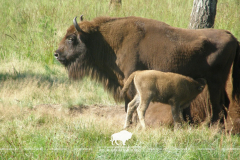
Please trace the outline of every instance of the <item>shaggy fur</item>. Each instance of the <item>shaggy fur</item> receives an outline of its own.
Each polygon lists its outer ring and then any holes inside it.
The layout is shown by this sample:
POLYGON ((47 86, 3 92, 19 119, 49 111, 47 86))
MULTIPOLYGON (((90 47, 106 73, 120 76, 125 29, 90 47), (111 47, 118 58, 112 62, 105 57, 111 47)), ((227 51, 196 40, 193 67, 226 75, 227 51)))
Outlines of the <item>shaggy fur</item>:
MULTIPOLYGON (((219 115, 223 110, 224 106, 228 107, 229 104, 226 95, 225 86, 232 64, 234 64, 232 76, 233 80, 233 97, 238 99, 240 94, 239 61, 239 43, 233 35, 229 32, 224 30, 208 29, 200 29, 196 30, 176 28, 155 20, 137 17, 112 18, 108 17, 99 17, 89 21, 83 21, 78 24, 81 29, 79 32, 73 25, 69 27, 66 34, 60 43, 58 48, 55 52, 55 57, 68 69, 69 77, 75 79, 79 79, 85 76, 89 76, 93 79, 102 82, 106 89, 112 92, 116 100, 120 100, 119 94, 124 82, 130 74, 137 70, 151 70, 151 69, 182 74, 182 75, 189 76, 195 79, 201 77, 205 78, 207 81, 209 96, 212 107, 212 122, 219 120, 219 115)), ((136 92, 133 86, 128 91, 125 98, 125 107, 132 100, 136 92)), ((195 105, 195 109, 203 106, 195 105)))
POLYGON ((149 104, 151 101, 155 102, 159 102, 171 105, 172 114, 174 121, 175 126, 180 123, 181 124, 183 119, 182 116, 182 110, 187 107, 189 107, 190 102, 200 93, 202 92, 206 84, 206 80, 201 78, 195 80, 189 77, 174 73, 157 71, 153 70, 147 70, 143 71, 137 71, 131 74, 125 83, 122 91, 122 95, 126 93, 133 80, 135 88, 137 91, 137 93, 132 101, 128 105, 127 116, 124 128, 128 128, 131 122, 133 112, 137 109, 138 116, 141 124, 144 129, 145 127, 145 113, 147 109, 149 104))

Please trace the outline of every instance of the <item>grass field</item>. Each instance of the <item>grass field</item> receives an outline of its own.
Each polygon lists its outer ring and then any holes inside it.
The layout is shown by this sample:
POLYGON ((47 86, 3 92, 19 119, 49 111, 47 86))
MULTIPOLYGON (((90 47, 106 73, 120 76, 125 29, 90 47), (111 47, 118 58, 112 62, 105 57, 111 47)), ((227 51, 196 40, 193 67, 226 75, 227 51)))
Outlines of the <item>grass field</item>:
MULTIPOLYGON (((238 135, 230 135, 216 126, 209 128, 203 126, 195 127, 186 125, 183 129, 174 132, 171 126, 163 126, 145 131, 137 131, 134 127, 130 130, 134 136, 123 146, 112 146, 110 139, 112 134, 120 131, 123 124, 114 115, 110 118, 104 116, 93 114, 88 110, 84 113, 77 112, 73 114, 69 110, 74 106, 90 106, 94 105, 111 107, 116 105, 112 97, 103 90, 102 85, 85 78, 81 81, 75 82, 69 81, 65 69, 54 59, 53 54, 67 29, 72 23, 72 19, 76 16, 84 15, 84 19, 90 20, 98 16, 139 16, 159 20, 177 27, 187 28, 190 18, 193 1, 187 0, 135 0, 129 1, 123 0, 122 8, 118 10, 109 10, 109 0, 48 1, 44 0, 35 1, 27 0, 1 0, 0 5, 0 14, 1 18, 0 33, 0 136, 0 159, 127 159, 240 159, 240 139, 238 135)), ((230 30, 240 41, 240 0, 218 0, 217 13, 215 24, 215 28, 230 30)))

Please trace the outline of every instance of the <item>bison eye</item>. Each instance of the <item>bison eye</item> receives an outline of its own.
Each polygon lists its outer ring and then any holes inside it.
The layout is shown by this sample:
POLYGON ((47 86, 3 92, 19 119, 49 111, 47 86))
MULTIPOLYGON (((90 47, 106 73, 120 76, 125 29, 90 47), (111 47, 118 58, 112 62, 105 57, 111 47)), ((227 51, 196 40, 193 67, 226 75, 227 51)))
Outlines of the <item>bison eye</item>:
POLYGON ((69 37, 68 40, 69 41, 73 42, 74 40, 74 38, 73 37, 69 37))
POLYGON ((202 91, 204 88, 204 86, 201 86, 197 88, 199 89, 197 90, 202 91))

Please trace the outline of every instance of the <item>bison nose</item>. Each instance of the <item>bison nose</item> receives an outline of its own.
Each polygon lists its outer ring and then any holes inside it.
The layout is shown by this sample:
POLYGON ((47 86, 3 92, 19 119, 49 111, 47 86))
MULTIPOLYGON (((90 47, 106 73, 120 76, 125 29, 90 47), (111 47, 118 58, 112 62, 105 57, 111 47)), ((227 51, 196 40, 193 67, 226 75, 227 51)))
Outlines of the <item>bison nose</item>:
POLYGON ((59 54, 55 52, 54 54, 55 58, 58 58, 59 56, 59 54))

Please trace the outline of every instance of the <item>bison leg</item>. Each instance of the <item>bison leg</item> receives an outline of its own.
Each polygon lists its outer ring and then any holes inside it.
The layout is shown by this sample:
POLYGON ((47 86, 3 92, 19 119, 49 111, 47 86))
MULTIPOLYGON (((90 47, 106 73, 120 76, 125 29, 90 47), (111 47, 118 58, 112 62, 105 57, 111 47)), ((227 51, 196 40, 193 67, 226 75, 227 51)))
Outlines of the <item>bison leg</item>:
POLYGON ((180 106, 176 105, 171 105, 172 114, 174 122, 174 129, 176 129, 180 127, 183 121, 182 111, 181 110, 180 106))
MULTIPOLYGON (((224 113, 225 119, 227 119, 229 107, 230 101, 228 96, 226 90, 224 90, 222 96, 224 97, 221 99, 225 100, 223 102, 225 108, 223 109, 224 113)), ((219 122, 223 123, 223 119, 219 122)))
POLYGON ((190 114, 190 109, 186 110, 186 108, 190 108, 190 104, 192 103, 188 103, 186 104, 181 106, 180 111, 180 117, 182 120, 183 121, 188 121, 189 120, 189 116, 191 113, 190 114))
POLYGON ((180 107, 181 111, 189 107, 190 107, 190 103, 186 103, 188 104, 183 105, 180 107))
POLYGON ((224 100, 223 97, 225 96, 222 96, 224 89, 225 88, 221 87, 215 83, 214 84, 210 82, 211 83, 208 83, 209 92, 210 96, 210 100, 212 105, 212 118, 211 122, 214 123, 221 119, 223 117, 223 113, 224 103, 223 105, 224 100))
POLYGON ((117 142, 117 140, 115 140, 115 142, 118 146, 119 144, 117 142))
POLYGON ((130 101, 126 96, 125 99, 125 112, 127 112, 128 105, 130 102, 130 101))
POLYGON ((112 139, 111 138, 112 146, 114 141, 113 139, 112 139))
POLYGON ((130 125, 132 121, 132 117, 133 113, 136 109, 139 104, 139 97, 137 94, 132 101, 128 104, 127 114, 125 123, 124 128, 125 129, 130 126, 130 125))
POLYGON ((125 145, 126 141, 127 140, 122 140, 123 145, 125 145))
POLYGON ((146 96, 147 94, 144 96, 141 95, 141 98, 140 103, 137 109, 137 113, 138 113, 139 120, 143 129, 147 128, 146 127, 145 122, 145 114, 151 100, 151 96, 146 96))
POLYGON ((127 112, 127 110, 129 102, 131 102, 136 94, 137 94, 135 88, 133 84, 131 84, 129 88, 127 93, 129 97, 125 97, 125 112, 127 112))

